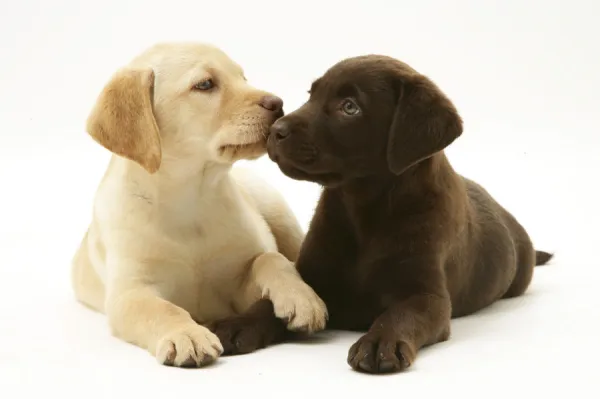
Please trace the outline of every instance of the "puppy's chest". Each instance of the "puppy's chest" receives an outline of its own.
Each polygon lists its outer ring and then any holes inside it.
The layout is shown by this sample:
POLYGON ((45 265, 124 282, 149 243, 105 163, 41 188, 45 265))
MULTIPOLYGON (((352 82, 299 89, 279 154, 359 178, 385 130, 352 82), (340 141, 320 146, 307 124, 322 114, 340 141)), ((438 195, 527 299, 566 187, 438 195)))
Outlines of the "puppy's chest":
POLYGON ((339 271, 341 289, 345 292, 347 296, 352 296, 370 304, 376 304, 381 303, 383 297, 398 284, 402 284, 412 279, 411 272, 403 267, 404 262, 408 261, 410 257, 409 251, 410 243, 406 242, 391 243, 381 238, 382 232, 377 230, 373 225, 366 223, 362 226, 347 226, 352 229, 352 239, 346 240, 344 253, 352 256, 344 256, 343 269, 339 271))
POLYGON ((246 264, 259 253, 277 250, 276 242, 267 223, 257 211, 243 204, 229 207, 229 211, 219 212, 209 211, 199 213, 194 225, 195 234, 190 245, 193 249, 194 257, 197 267, 201 269, 212 268, 234 268, 246 264))
POLYGON ((357 243, 355 257, 346 260, 343 271, 339 269, 337 281, 325 287, 324 292, 320 292, 328 307, 330 315, 329 326, 334 329, 345 329, 361 331, 367 329, 371 324, 392 302, 396 296, 407 284, 411 285, 411 273, 405 273, 400 262, 396 262, 381 256, 373 248, 368 246, 362 247, 357 243))
POLYGON ((223 209, 213 209, 207 212, 200 211, 185 227, 181 227, 177 239, 188 252, 188 256, 184 258, 186 272, 179 275, 178 283, 171 286, 181 288, 171 292, 170 297, 173 302, 187 309, 198 320, 207 320, 229 316, 234 313, 233 304, 238 302, 241 285, 246 272, 255 257, 263 252, 277 250, 276 242, 268 226, 260 214, 252 208, 240 204, 222 203, 223 209))
POLYGON ((326 292, 322 295, 328 307, 330 316, 329 326, 334 329, 365 330, 384 309, 381 295, 371 273, 370 265, 362 262, 363 256, 357 247, 357 253, 352 259, 348 259, 344 266, 344 270, 340 270, 336 281, 327 287, 326 292))

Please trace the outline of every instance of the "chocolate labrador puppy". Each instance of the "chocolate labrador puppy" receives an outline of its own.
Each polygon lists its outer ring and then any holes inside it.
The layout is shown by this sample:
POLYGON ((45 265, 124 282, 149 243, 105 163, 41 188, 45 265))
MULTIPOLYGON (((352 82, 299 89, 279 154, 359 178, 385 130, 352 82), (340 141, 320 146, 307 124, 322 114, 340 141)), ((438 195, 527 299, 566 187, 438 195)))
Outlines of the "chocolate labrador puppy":
MULTIPOLYGON (((367 332, 350 348, 347 361, 353 369, 371 373, 382 373, 406 369, 414 362, 419 348, 449 339, 451 318, 472 314, 502 298, 510 298, 523 294, 531 282, 534 266, 547 263, 553 254, 535 250, 526 231, 512 215, 492 198, 484 188, 454 171, 443 151, 463 133, 462 120, 452 102, 431 80, 404 63, 386 56, 371 55, 351 58, 339 62, 313 83, 308 101, 297 110, 281 118, 272 126, 268 144, 268 154, 284 174, 292 178, 321 184, 324 188, 297 262, 297 268, 302 277, 326 303, 329 313, 328 328, 367 332)), ((212 326, 228 354, 246 353, 284 339, 286 335, 284 323, 275 318, 271 303, 265 297, 240 317, 224 320, 212 326)))

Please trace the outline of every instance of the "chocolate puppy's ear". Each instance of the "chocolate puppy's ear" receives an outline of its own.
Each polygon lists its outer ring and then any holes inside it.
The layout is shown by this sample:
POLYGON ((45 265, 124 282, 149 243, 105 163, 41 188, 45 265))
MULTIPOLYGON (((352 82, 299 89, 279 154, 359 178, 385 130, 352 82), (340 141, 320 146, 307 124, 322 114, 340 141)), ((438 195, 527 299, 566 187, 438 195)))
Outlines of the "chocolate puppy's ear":
POLYGON ((397 76, 399 95, 389 132, 387 150, 387 159, 389 170, 398 175, 416 163, 425 159, 444 149, 462 134, 463 128, 462 120, 453 104, 430 79, 421 74, 397 76))

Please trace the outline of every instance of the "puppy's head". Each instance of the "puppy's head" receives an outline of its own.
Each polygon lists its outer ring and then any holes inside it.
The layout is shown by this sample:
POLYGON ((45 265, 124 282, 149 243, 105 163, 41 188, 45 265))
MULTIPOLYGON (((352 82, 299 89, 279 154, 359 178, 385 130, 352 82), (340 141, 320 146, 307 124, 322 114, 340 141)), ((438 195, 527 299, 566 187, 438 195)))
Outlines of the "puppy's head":
POLYGON ((102 91, 87 121, 87 132, 99 143, 114 153, 137 163, 152 174, 160 168, 176 165, 189 170, 207 162, 232 163, 240 159, 254 159, 266 153, 266 139, 269 126, 279 117, 283 116, 282 100, 270 93, 254 88, 247 82, 242 69, 222 51, 210 45, 189 43, 166 43, 153 46, 137 57, 127 66, 117 71, 102 91))
POLYGON ((350 58, 337 63, 312 84, 309 100, 298 109, 275 122, 271 128, 268 143, 269 157, 278 164, 283 173, 292 178, 316 182, 326 186, 337 185, 352 179, 378 174, 400 174, 410 167, 442 150, 462 134, 462 121, 453 105, 431 80, 420 74, 404 63, 386 56, 370 55, 350 58))

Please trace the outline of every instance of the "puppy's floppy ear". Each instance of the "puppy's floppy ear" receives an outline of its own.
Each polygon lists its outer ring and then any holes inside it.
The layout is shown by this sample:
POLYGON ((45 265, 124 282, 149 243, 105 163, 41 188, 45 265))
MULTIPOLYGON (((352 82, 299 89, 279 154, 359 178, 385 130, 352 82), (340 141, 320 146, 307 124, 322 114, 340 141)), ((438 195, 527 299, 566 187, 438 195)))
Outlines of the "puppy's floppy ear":
POLYGON ((400 94, 389 131, 387 151, 387 159, 389 170, 398 175, 416 163, 427 158, 444 149, 462 134, 463 128, 462 120, 454 106, 435 84, 425 76, 417 74, 397 76, 400 94))
POLYGON ((112 152, 137 163, 150 173, 155 173, 160 166, 162 156, 159 130, 152 109, 152 96, 154 84, 154 72, 150 69, 122 69, 117 72, 103 89, 96 102, 87 120, 87 131, 94 140, 112 152))

